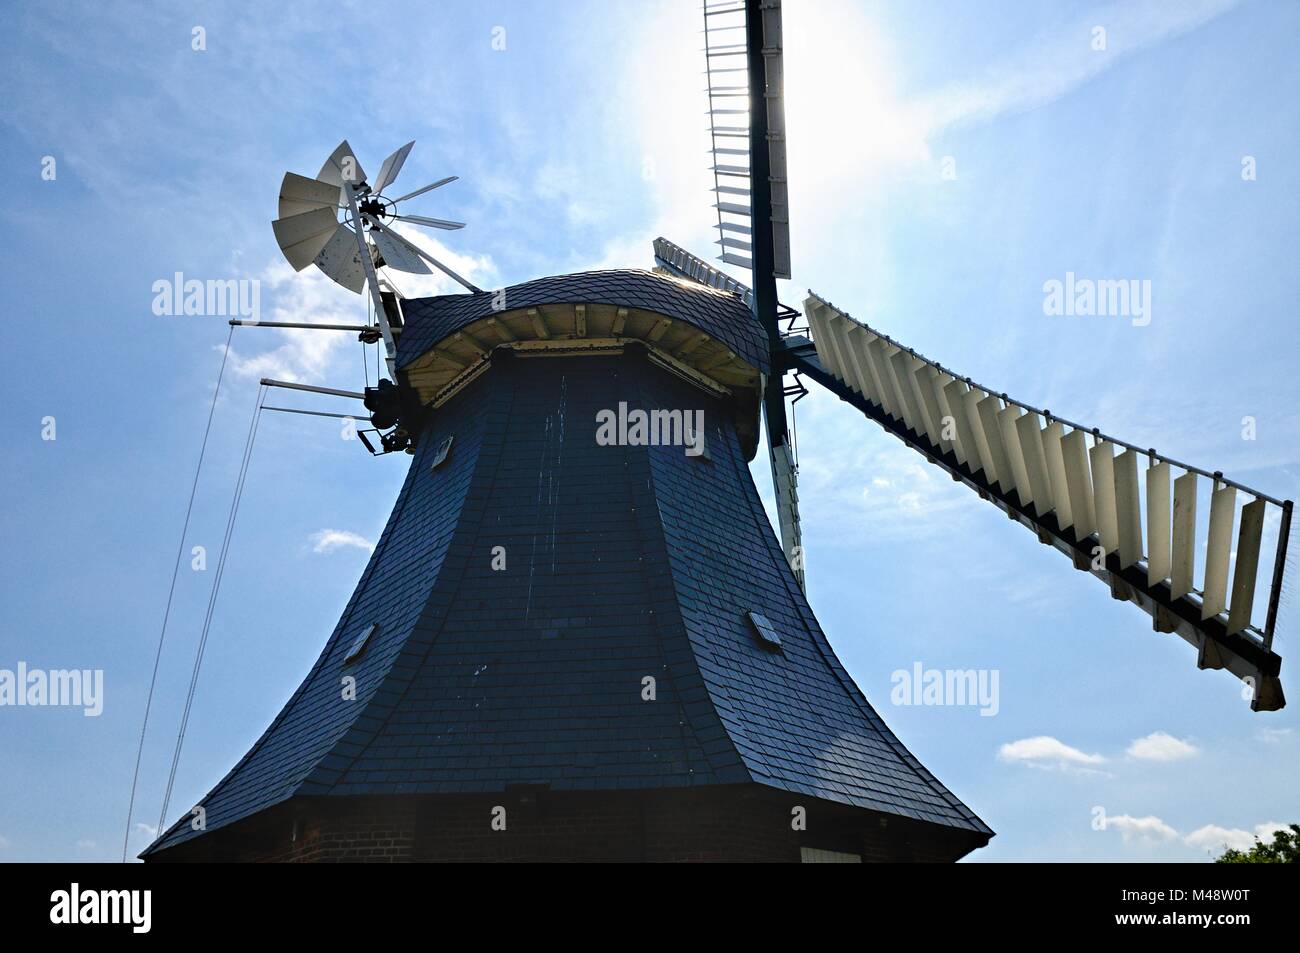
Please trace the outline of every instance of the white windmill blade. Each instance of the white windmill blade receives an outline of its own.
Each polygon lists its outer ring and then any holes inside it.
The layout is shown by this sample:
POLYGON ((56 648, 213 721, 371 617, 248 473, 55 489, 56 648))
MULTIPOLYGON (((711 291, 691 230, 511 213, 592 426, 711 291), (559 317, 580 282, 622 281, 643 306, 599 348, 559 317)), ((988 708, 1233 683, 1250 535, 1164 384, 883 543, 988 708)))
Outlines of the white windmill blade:
POLYGON ((382 257, 384 266, 405 272, 417 274, 431 274, 430 269, 421 258, 400 242, 396 240, 390 232, 380 229, 373 229, 368 233, 382 257))
POLYGON ((365 267, 359 256, 355 232, 345 225, 340 225, 315 258, 314 263, 329 277, 337 283, 355 293, 360 293, 364 287, 367 276, 365 267))
POLYGON ((407 194, 391 200, 395 204, 413 198, 452 182, 458 180, 458 176, 453 175, 446 177, 407 194))
POLYGON ((345 138, 325 162, 316 178, 321 181, 341 188, 345 178, 355 186, 366 182, 366 176, 349 143, 345 138))
POLYGON ((374 227, 372 234, 376 231, 383 232, 403 245, 422 259, 435 267, 473 293, 482 293, 483 289, 476 286, 430 255, 370 214, 362 213, 364 218, 374 227))
POLYGON ((296 271, 300 271, 315 260, 319 254, 340 230, 347 230, 339 223, 332 207, 324 207, 274 220, 272 224, 277 243, 291 265, 296 271))
POLYGON ((375 181, 371 185, 372 191, 375 195, 382 193, 383 189, 393 182, 398 176, 404 163, 414 144, 414 140, 400 147, 386 158, 375 181))
MULTIPOLYGON (((749 196, 752 184, 764 189, 770 205, 771 273, 778 278, 791 278, 789 223, 783 87, 783 44, 780 0, 765 0, 761 7, 761 22, 757 26, 761 36, 763 103, 759 118, 766 126, 765 182, 751 182, 755 156, 751 155, 750 64, 749 34, 746 5, 741 3, 704 4, 705 69, 715 192, 721 195, 749 196)), ((717 226, 723 230, 745 227, 752 214, 750 203, 716 202, 717 226)), ((724 244, 719 257, 723 262, 753 270, 754 255, 737 254, 724 244)))
POLYGON ((465 223, 415 215, 394 215, 395 220, 446 230, 455 230, 465 227, 465 223))
POLYGON ((789 338, 784 352, 789 366, 812 377, 1022 524, 1108 584, 1113 597, 1136 603, 1153 617, 1157 631, 1174 632, 1199 649, 1198 667, 1227 669, 1253 686, 1252 709, 1275 710, 1286 704, 1278 676, 1281 659, 1271 650, 1284 571, 1291 504, 1207 471, 1108 436, 977 385, 861 323, 810 292, 805 308, 815 340, 789 338), (1266 506, 1282 510, 1266 620, 1251 624, 1266 506), (1208 538, 1197 540, 1197 476, 1211 477, 1208 538), (1244 507, 1233 553, 1235 502, 1239 490, 1254 499, 1244 507), (1203 542, 1206 562, 1200 589, 1196 588, 1195 555, 1203 542), (1172 500, 1169 490, 1170 467, 1186 472, 1175 480, 1172 500), (934 385, 941 382, 949 412, 944 414, 934 385), (1141 501, 1146 499, 1148 531, 1144 534, 1141 501))
POLYGON ((290 172, 286 172, 280 190, 278 212, 281 219, 322 208, 334 209, 338 207, 338 188, 332 184, 290 172))

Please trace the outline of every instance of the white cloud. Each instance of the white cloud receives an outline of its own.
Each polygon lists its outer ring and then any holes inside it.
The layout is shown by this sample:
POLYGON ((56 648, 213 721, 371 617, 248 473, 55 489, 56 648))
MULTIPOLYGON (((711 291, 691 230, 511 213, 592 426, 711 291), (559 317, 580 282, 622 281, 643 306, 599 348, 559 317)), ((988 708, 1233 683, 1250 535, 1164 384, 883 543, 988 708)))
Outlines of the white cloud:
POLYGON ((1124 843, 1157 843, 1175 840, 1178 836, 1176 830, 1155 816, 1135 817, 1127 815, 1115 815, 1105 817, 1106 830, 1114 829, 1120 832, 1124 843))
POLYGON ((1105 757, 1099 754, 1089 754, 1049 736, 1037 736, 1004 744, 999 748, 998 759, 1007 762, 1027 764, 1038 767, 1055 767, 1065 769, 1078 769, 1105 763, 1105 757))
POLYGON ((1293 729, 1289 728, 1281 728, 1263 727, 1258 730, 1257 736, 1260 741, 1271 744, 1281 743, 1291 737, 1293 733, 1293 729))
POLYGON ((136 822, 135 827, 135 831, 145 833, 150 841, 156 839, 158 832, 158 828, 154 825, 150 825, 143 822, 136 822))
POLYGON ((1209 850, 1221 850, 1225 848, 1240 850, 1247 850, 1252 847, 1255 841, 1255 835, 1242 829, 1229 829, 1215 825, 1205 825, 1184 837, 1184 843, 1191 847, 1209 850))
POLYGON ((310 539, 315 553, 329 553, 345 547, 354 547, 370 551, 374 550, 374 543, 353 532, 330 529, 324 529, 313 534, 310 539))
POLYGON ((94 850, 97 846, 96 841, 89 839, 81 839, 76 842, 76 846, 80 849, 85 850, 94 850))
POLYGON ((7 849, 10 845, 10 841, 4 836, 0 835, 0 849, 7 849))
POLYGON ((1194 756, 1198 753, 1198 749, 1188 742, 1174 737, 1162 731, 1157 731, 1145 737, 1134 740, 1128 747, 1126 752, 1129 757, 1137 759, 1166 762, 1180 760, 1194 756))
POLYGON ((1182 842, 1191 847, 1217 852, 1227 848, 1244 851, 1252 848, 1257 840, 1267 843, 1271 842, 1275 831, 1287 829, 1288 825, 1274 821, 1270 821, 1254 825, 1253 832, 1238 828, 1227 828, 1212 824, 1203 826, 1185 836, 1182 842))
POLYGON ((917 103, 926 119, 920 125, 929 134, 958 123, 986 119, 1005 113, 1028 110, 1054 102, 1128 56, 1196 28, 1237 6, 1240 0, 1202 0, 1173 4, 1150 0, 1139 2, 1127 0, 1088 12, 1049 35, 1038 38, 976 78, 943 88, 917 103), (1092 43, 1094 27, 1105 29, 1105 50, 1095 50, 1092 43))

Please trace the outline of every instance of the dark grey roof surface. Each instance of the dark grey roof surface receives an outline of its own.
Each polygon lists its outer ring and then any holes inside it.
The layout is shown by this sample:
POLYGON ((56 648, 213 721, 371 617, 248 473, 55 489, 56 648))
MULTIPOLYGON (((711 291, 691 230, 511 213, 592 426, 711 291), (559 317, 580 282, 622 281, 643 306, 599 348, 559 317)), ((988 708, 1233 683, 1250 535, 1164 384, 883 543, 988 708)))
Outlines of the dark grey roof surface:
POLYGON ((654 311, 684 321, 716 338, 757 369, 766 372, 770 364, 765 336, 752 313, 738 295, 648 271, 627 269, 586 272, 538 279, 504 288, 504 299, 497 299, 500 291, 406 299, 401 303, 406 323, 399 345, 397 363, 402 368, 450 334, 502 309, 494 307, 494 299, 504 300, 506 310, 562 303, 603 304, 654 311))
MULTIPOLYGON (((264 736, 203 802, 210 832, 295 795, 497 792, 514 783, 546 783, 556 790, 644 789, 753 782, 985 835, 990 830, 915 760, 877 715, 838 662, 790 571, 760 501, 725 404, 636 356, 531 360, 503 356, 437 413, 418 450, 392 516, 346 611, 315 667, 264 736), (705 414, 709 460, 687 457, 681 447, 602 446, 595 440, 595 412, 622 402, 645 408, 700 408, 705 414), (764 614, 781 634, 782 651, 768 652, 749 630, 749 611, 764 614), (377 620, 381 630, 358 664, 345 667, 344 656, 357 637, 377 620), (358 700, 341 701, 339 682, 349 672, 357 677, 358 700), (431 464, 446 435, 455 437, 445 464, 431 464), (647 703, 641 695, 645 676, 656 678, 657 700, 647 703), (506 569, 491 566, 496 546, 505 547, 506 569)), ((150 848, 151 852, 198 836, 183 819, 150 848)))

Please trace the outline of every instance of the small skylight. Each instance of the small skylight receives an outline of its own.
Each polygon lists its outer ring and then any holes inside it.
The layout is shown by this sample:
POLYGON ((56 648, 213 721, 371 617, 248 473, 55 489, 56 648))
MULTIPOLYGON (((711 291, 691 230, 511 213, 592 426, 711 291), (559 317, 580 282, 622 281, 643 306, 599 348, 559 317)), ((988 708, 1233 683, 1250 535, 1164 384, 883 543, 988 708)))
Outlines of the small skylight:
POLYGON ((379 623, 373 623, 366 632, 357 638, 348 651, 347 655, 345 656, 343 664, 348 665, 354 662, 363 654, 372 638, 379 631, 379 623))
POLYGON ((763 647, 768 650, 773 652, 781 650, 782 642, 771 622, 763 615, 757 612, 749 611, 748 618, 763 647))

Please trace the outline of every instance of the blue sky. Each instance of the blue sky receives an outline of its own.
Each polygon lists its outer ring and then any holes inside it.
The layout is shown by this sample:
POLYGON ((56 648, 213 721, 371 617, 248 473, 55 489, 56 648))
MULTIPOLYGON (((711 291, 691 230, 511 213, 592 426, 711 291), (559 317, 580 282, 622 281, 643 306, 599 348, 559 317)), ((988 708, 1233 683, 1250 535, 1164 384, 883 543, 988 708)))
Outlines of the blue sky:
MULTIPOLYGON (((311 174, 345 135, 371 170, 398 144, 417 140, 400 181, 414 187, 452 173, 462 179, 424 198, 418 212, 470 222, 466 230, 424 242, 485 288, 590 267, 649 266, 655 234, 707 255, 711 238, 698 5, 570 2, 312 5, 16 4, 9 9, 8 95, 0 111, 0 158, 13 173, 0 241, 7 273, 0 299, 15 334, 5 351, 0 564, 0 666, 104 669, 103 716, 62 708, 0 709, 0 860, 118 858, 137 736, 190 479, 227 328, 222 318, 154 315, 152 282, 173 276, 260 279, 264 319, 356 322, 363 300, 282 262, 269 226, 284 170, 311 174), (58 439, 41 440, 42 418, 53 416, 58 439), (42 157, 55 157, 56 179, 42 179, 42 157), (192 50, 193 27, 203 26, 207 49, 192 50)), ((1300 495, 1295 249, 1300 246, 1300 67, 1289 39, 1300 34, 1300 5, 1261 0, 1241 3, 789 3, 785 16, 793 262, 783 299, 798 304, 808 288, 939 361, 1020 398, 1289 498, 1300 495), (1043 314, 1043 283, 1066 274, 1152 281, 1152 323, 1043 314), (1242 417, 1257 418, 1257 440, 1242 440, 1242 417), (1242 157, 1256 158, 1257 179, 1242 181, 1242 157)), ((1150 621, 828 394, 814 392, 797 409, 809 597, 842 660, 905 743, 999 833, 977 859, 1196 860, 1267 825, 1300 820, 1299 686, 1284 663, 1290 709, 1254 715, 1227 673, 1200 672, 1186 643, 1150 632, 1150 621), (914 665, 998 671, 1000 709, 892 706, 890 674, 914 665)), ((194 802, 244 753, 309 668, 353 587, 400 484, 405 457, 369 458, 328 420, 270 415, 263 419, 180 766, 170 817, 194 802)), ((364 356, 347 334, 237 330, 187 545, 206 545, 214 564, 259 375, 358 389, 364 356)), ((136 821, 155 824, 213 572, 181 571, 142 771, 136 821)), ((277 403, 346 411, 343 401, 306 396, 277 403)), ((406 294, 453 291, 446 281, 403 282, 406 294)), ((1294 615, 1284 609, 1278 652, 1290 657, 1294 615)), ((754 473, 769 500, 767 462, 759 456, 754 473)), ((143 826, 132 832, 132 854, 150 839, 143 826)))

